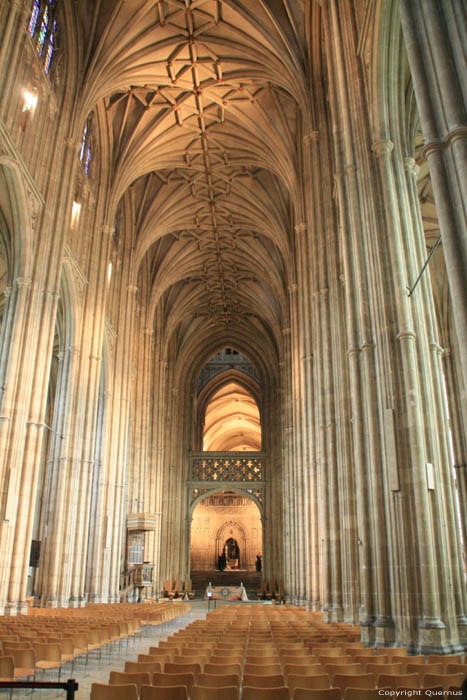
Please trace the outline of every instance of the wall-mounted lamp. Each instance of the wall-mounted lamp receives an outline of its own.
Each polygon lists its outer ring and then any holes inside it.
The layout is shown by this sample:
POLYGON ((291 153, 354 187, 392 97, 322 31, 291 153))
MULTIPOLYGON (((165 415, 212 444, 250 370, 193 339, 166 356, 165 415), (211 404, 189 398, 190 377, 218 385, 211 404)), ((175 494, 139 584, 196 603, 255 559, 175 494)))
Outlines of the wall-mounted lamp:
POLYGON ((36 88, 32 88, 30 89, 26 89, 23 94, 24 98, 21 119, 21 126, 24 131, 28 122, 33 116, 37 105, 38 98, 38 94, 36 88))
POLYGON ((108 263, 107 274, 107 280, 109 284, 110 284, 112 273, 112 262, 110 262, 108 263))
POLYGON ((73 229, 77 227, 79 222, 81 209, 81 203, 80 203, 75 200, 72 205, 71 224, 71 226, 73 229))

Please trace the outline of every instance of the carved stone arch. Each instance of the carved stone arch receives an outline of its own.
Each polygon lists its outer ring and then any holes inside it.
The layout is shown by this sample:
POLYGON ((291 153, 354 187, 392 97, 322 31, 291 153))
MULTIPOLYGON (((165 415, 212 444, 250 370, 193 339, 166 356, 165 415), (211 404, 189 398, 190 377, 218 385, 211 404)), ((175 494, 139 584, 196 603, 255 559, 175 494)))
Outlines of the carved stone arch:
POLYGON ((33 244, 34 232, 41 203, 32 187, 28 187, 21 173, 20 167, 14 159, 0 151, 0 206, 8 228, 9 240, 2 241, 8 258, 8 286, 18 277, 29 278, 31 274, 33 254, 33 244))
POLYGON ((245 531, 241 524, 233 520, 229 520, 222 525, 217 531, 215 544, 214 557, 216 558, 218 553, 220 553, 226 541, 231 538, 235 540, 238 544, 240 553, 239 562, 241 563, 245 556, 247 543, 247 539, 245 531))

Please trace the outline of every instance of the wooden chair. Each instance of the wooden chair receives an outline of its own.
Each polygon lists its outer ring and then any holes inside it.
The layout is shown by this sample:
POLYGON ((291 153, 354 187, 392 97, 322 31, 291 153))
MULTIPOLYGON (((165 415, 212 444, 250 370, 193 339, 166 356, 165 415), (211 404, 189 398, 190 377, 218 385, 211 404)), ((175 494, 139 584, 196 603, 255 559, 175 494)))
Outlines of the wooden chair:
POLYGON ((245 659, 245 664, 260 664, 265 665, 278 664, 280 663, 278 655, 265 655, 261 656, 251 655, 247 655, 245 659))
POLYGON ((226 675, 233 674, 241 676, 241 664, 234 664, 222 665, 209 663, 204 665, 204 673, 212 674, 217 675, 226 675))
POLYGON ((151 678, 149 673, 133 673, 125 672, 111 671, 109 675, 109 685, 125 685, 132 684, 136 685, 138 696, 140 695, 142 685, 151 685, 151 678))
POLYGON ((322 675, 326 672, 321 665, 317 663, 317 664, 304 665, 292 664, 284 664, 284 671, 286 676, 293 675, 313 676, 322 675))
POLYGON ((362 673, 357 675, 351 674, 336 674, 333 676, 332 683, 333 687, 340 688, 343 694, 347 687, 366 689, 376 687, 376 679, 374 674, 370 673, 362 673))
POLYGON ((140 700, 188 700, 189 695, 186 686, 142 686, 141 691, 140 700))
POLYGON ((251 687, 260 687, 264 688, 269 687, 271 688, 276 687, 282 687, 286 685, 284 676, 282 674, 270 675, 263 676, 265 675, 244 674, 242 681, 242 684, 251 687))
POLYGON ((315 689, 297 688, 293 696, 294 700, 341 700, 341 693, 340 689, 335 688, 323 689, 315 689))
POLYGON ((463 664, 463 655, 459 654, 460 655, 428 655, 428 663, 443 663, 446 667, 450 664, 463 664))
POLYGON ((58 643, 61 649, 61 653, 62 663, 71 662, 71 672, 73 675, 74 661, 75 656, 74 651, 74 644, 72 638, 49 636, 48 635, 47 640, 48 643, 58 643))
POLYGON ((443 673, 426 673, 423 678, 423 686, 430 687, 431 685, 440 686, 446 691, 450 690, 452 688, 461 688, 462 685, 466 677, 464 673, 457 674, 443 673))
POLYGON ((402 672, 402 665, 399 663, 375 663, 371 662, 364 665, 364 669, 366 673, 372 673, 377 675, 382 673, 389 674, 396 674, 402 672))
POLYGON ((331 686, 328 675, 326 674, 314 676, 302 676, 294 674, 287 677, 287 685, 292 696, 297 688, 312 689, 329 689, 331 686))
POLYGON ((151 662, 139 661, 134 662, 130 661, 125 662, 124 672, 129 673, 147 673, 151 674, 157 673, 161 671, 161 664, 156 661, 151 662))
MULTIPOLYGON (((243 685, 242 700, 289 700, 289 692, 287 687, 266 688, 250 687, 243 685)), ((336 699, 340 700, 340 698, 336 699)))
POLYGON ((325 672, 333 679, 336 674, 343 675, 360 675, 364 673, 360 664, 327 664, 324 668, 325 672))
POLYGON ((201 673, 198 678, 197 684, 201 686, 208 687, 213 687, 217 688, 222 687, 228 687, 232 686, 239 687, 240 685, 240 678, 237 674, 219 675, 205 673, 201 673))
POLYGON ((244 667, 244 674, 262 675, 264 676, 282 674, 282 669, 280 664, 248 664, 246 663, 244 667))
POLYGON ((402 672, 407 674, 407 668, 408 664, 425 664, 426 660, 425 656, 421 655, 416 656, 409 656, 400 658, 400 662, 402 666, 402 672))
POLYGON ((96 683, 92 683, 90 700, 138 700, 136 685, 132 684, 128 685, 111 685, 96 683))
POLYGON ((170 663, 178 664, 195 663, 199 664, 202 670, 204 665, 210 661, 209 656, 200 654, 183 654, 179 655, 174 655, 172 658, 170 663))
POLYGON ((377 649, 377 655, 380 656, 398 657, 402 656, 403 657, 407 657, 407 647, 396 647, 392 648, 382 647, 377 649))
POLYGON ((419 678, 418 674, 389 674, 383 673, 378 675, 377 682, 378 686, 384 687, 388 687, 392 690, 396 690, 400 688, 415 688, 419 683, 419 678))
POLYGON ((349 664, 360 663, 356 659, 351 656, 345 656, 343 655, 339 657, 327 656, 323 656, 319 655, 318 658, 319 663, 324 667, 328 664, 335 664, 337 663, 341 665, 344 664, 349 664))
POLYGON ((420 685, 423 686, 423 679, 426 674, 442 674, 444 670, 443 664, 407 664, 406 669, 406 673, 417 673, 419 676, 420 685))
POLYGON ((202 670, 200 663, 185 663, 181 664, 169 663, 164 663, 164 673, 193 673, 195 680, 195 682, 202 670))
POLYGON ((458 663, 452 664, 451 663, 446 666, 445 672, 450 673, 456 674, 459 673, 464 673, 467 677, 467 663, 463 664, 456 664, 458 663))
POLYGON ((62 663, 62 653, 60 644, 54 643, 33 643, 33 648, 36 658, 36 669, 42 670, 44 674, 45 671, 57 669, 58 671, 58 682, 60 682, 61 669, 62 663))
POLYGON ((218 688, 193 685, 190 696, 190 700, 238 700, 239 694, 239 689, 235 686, 229 686, 218 688))
POLYGON ((167 687, 172 686, 185 686, 189 696, 191 689, 195 682, 195 677, 193 673, 156 673, 152 675, 152 685, 160 687, 161 686, 167 687))

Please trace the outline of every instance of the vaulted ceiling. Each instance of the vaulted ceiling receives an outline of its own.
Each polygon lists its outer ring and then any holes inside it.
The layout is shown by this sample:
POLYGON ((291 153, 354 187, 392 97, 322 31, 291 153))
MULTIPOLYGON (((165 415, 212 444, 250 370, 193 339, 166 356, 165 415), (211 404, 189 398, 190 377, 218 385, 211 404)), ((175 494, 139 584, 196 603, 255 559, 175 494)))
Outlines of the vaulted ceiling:
POLYGON ((249 341, 277 353, 287 308, 287 287, 294 281, 293 238, 301 201, 299 181, 301 136, 308 111, 306 82, 308 1, 304 0, 131 0, 90 4, 80 3, 89 46, 83 88, 85 112, 98 108, 100 129, 106 128, 105 160, 111 174, 112 205, 130 211, 135 283, 143 291, 151 319, 161 307, 167 343, 176 331, 179 345, 216 334, 216 343, 243 346, 249 341))

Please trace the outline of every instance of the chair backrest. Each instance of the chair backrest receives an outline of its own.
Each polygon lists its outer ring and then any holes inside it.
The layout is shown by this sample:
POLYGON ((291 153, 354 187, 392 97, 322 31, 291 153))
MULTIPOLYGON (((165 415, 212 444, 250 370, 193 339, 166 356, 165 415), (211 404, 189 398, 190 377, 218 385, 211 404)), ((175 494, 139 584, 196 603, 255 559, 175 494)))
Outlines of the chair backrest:
POLYGON ((4 642, 3 645, 3 649, 4 653, 9 653, 11 650, 16 649, 29 649, 33 648, 31 642, 4 642))
POLYGON ((282 674, 268 675, 257 675, 253 674, 245 673, 242 680, 242 683, 244 686, 270 688, 277 687, 281 687, 286 685, 284 676, 282 674))
POLYGON ((185 654, 180 655, 174 655, 171 660, 171 663, 179 664, 194 663, 198 663, 202 668, 209 660, 209 655, 197 654, 185 654))
POLYGON ((359 675, 363 673, 362 668, 360 664, 345 664, 341 665, 337 664, 327 664, 324 668, 327 673, 333 678, 335 674, 355 675, 359 675))
POLYGON ((461 688, 462 685, 466 677, 464 673, 458 674, 449 674, 429 673, 423 676, 423 686, 430 687, 431 685, 442 686, 443 690, 447 691, 453 688, 461 688))
POLYGON ((152 674, 152 685, 159 686, 185 686, 190 694, 191 689, 195 682, 195 677, 193 673, 165 673, 161 672, 152 674))
POLYGON ((282 673, 281 664, 252 664, 246 663, 244 667, 244 674, 263 675, 274 675, 282 673))
POLYGON ((109 685, 96 683, 92 683, 90 700, 137 700, 138 698, 136 685, 132 684, 118 685, 109 685))
POLYGON ((164 665, 164 673, 193 673, 196 679, 202 671, 200 663, 189 663, 177 664, 166 662, 164 665))
POLYGON ((289 692, 287 687, 265 688, 250 687, 243 685, 242 700, 289 700, 289 692))
POLYGON ((401 673, 403 669, 401 664, 397 663, 386 663, 382 664, 368 663, 365 666, 365 672, 367 673, 382 674, 380 673, 390 674, 394 674, 401 673))
POLYGON ((324 666, 328 664, 349 664, 356 663, 355 658, 351 656, 347 656, 341 655, 343 656, 338 657, 319 655, 318 658, 319 662, 324 666))
POLYGON ((374 675, 370 673, 366 674, 361 673, 357 675, 338 674, 334 674, 332 683, 333 687, 340 688, 343 693, 347 687, 358 688, 374 688, 376 684, 376 679, 374 675))
POLYGON ((206 673, 201 673, 197 680, 197 685, 208 687, 214 687, 216 688, 233 686, 238 687, 240 686, 240 676, 233 674, 221 675, 206 673))
POLYGON ((21 668, 34 669, 36 661, 36 657, 34 649, 14 649, 9 652, 9 656, 13 657, 14 663, 15 668, 21 668))
POLYGON ((229 686, 218 688, 200 686, 194 685, 191 691, 190 700, 238 700, 239 694, 239 690, 237 686, 229 686))
POLYGON ((419 678, 418 674, 389 674, 383 673, 378 675, 377 682, 380 687, 389 687, 393 690, 396 690, 400 688, 415 688, 419 683, 419 678))
POLYGON ((186 686, 149 686, 143 685, 141 688, 140 700, 188 700, 188 692, 186 686))
POLYGON ((287 676, 287 685, 292 695, 296 688, 317 689, 329 689, 331 686, 328 674, 312 676, 303 676, 296 674, 287 676))
POLYGON ((235 674, 241 677, 241 664, 228 664, 222 665, 209 663, 204 665, 204 673, 207 673, 217 675, 224 675, 235 674))
POLYGON ((14 675, 14 661, 12 656, 0 656, 0 679, 13 679, 14 675))
POLYGON ((284 664, 284 669, 286 676, 291 675, 289 674, 308 676, 315 675, 323 675, 325 669, 319 664, 302 665, 292 664, 284 664))
POLYGON ((158 661, 148 662, 138 662, 126 661, 124 671, 127 673, 147 673, 151 674, 156 673, 161 671, 161 665, 158 661))
POLYGON ((109 684, 114 685, 135 684, 138 690, 138 694, 140 693, 140 689, 143 684, 147 685, 151 685, 151 678, 149 673, 135 673, 125 672, 111 671, 109 675, 109 684))
POLYGON ((341 700, 341 691, 335 688, 325 689, 313 689, 297 688, 294 694, 294 700, 341 700))
POLYGON ((461 664, 463 661, 463 655, 428 655, 428 663, 442 663, 446 666, 449 664, 461 664))
POLYGON ((377 652, 379 656, 382 655, 382 656, 397 657, 402 657, 407 658, 407 647, 395 647, 393 648, 379 648, 377 652))

